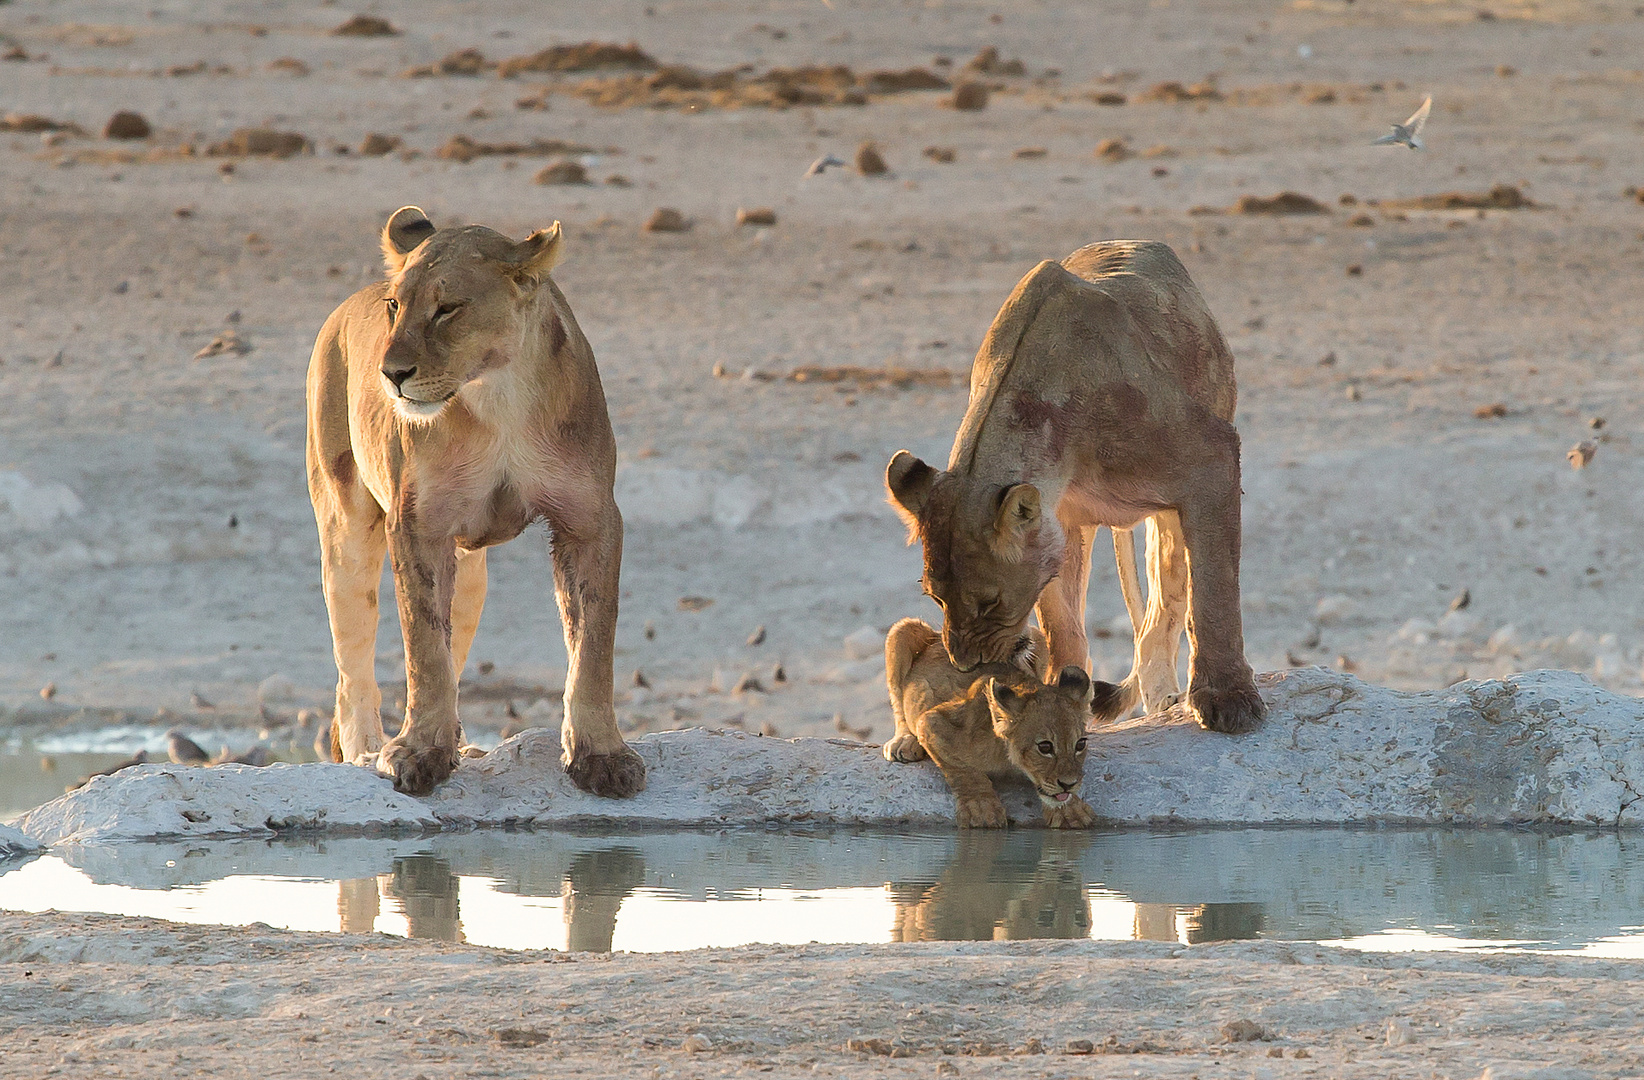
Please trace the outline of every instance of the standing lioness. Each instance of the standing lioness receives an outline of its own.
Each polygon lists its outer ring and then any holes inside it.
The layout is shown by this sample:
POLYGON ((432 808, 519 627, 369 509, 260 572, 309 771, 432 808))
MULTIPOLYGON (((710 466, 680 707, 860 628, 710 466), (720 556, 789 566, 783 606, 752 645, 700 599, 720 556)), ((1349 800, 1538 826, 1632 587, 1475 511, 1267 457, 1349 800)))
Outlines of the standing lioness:
MULTIPOLYGON (((1245 732, 1260 723, 1265 711, 1244 655, 1239 592, 1241 528, 1240 440, 1232 422, 1236 398, 1232 356, 1203 299, 1169 246, 1152 241, 1112 241, 1085 246, 1059 263, 1044 261, 1020 281, 991 326, 972 367, 969 405, 944 472, 903 451, 892 457, 886 478, 891 497, 924 545, 924 587, 944 609, 943 645, 959 671, 1011 658, 1034 608, 1050 646, 1049 669, 1089 665, 1084 612, 1092 542, 1098 526, 1113 528, 1123 590, 1136 634, 1135 667, 1105 712, 1117 716, 1140 700, 1152 711, 1177 701, 1176 654, 1184 625, 1191 647, 1187 703, 1203 727, 1222 732, 1245 732), (1148 604, 1142 612, 1129 529, 1148 520, 1148 604)), ((912 736, 900 726, 886 756, 897 756, 912 736)))
POLYGON ((307 473, 321 539, 323 580, 339 675, 331 748, 338 760, 375 764, 402 791, 424 795, 454 771, 462 735, 457 709, 457 684, 479 621, 486 590, 485 551, 545 517, 551 527, 555 583, 569 657, 562 736, 564 766, 577 786, 602 796, 630 796, 644 787, 645 767, 618 732, 612 702, 612 659, 624 527, 612 494, 616 448, 594 356, 549 273, 562 252, 559 223, 517 242, 479 225, 437 231, 420 209, 408 206, 392 214, 381 235, 388 280, 358 291, 333 312, 318 336, 308 375, 307 473), (379 580, 385 551, 391 560, 406 655, 406 720, 396 738, 385 741, 374 669, 379 580))

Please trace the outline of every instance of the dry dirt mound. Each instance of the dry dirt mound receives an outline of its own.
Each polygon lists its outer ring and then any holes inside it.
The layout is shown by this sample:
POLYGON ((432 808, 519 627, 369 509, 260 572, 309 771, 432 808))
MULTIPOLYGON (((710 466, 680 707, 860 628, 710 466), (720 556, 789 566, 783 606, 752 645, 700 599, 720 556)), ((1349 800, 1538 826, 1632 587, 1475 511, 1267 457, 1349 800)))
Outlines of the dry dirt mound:
POLYGON ((1309 214, 1326 214, 1330 212, 1325 205, 1309 196, 1293 191, 1284 191, 1270 197, 1244 195, 1231 207, 1224 209, 1199 206, 1190 210, 1190 214, 1292 215, 1309 214))
POLYGON ((816 65, 791 68, 773 68, 758 74, 748 65, 709 73, 681 64, 660 66, 649 73, 598 77, 544 88, 537 95, 519 100, 520 108, 540 108, 552 93, 568 93, 605 108, 714 109, 751 108, 783 109, 795 106, 866 105, 871 98, 913 91, 946 90, 950 83, 925 69, 879 70, 860 73, 845 65, 816 65))
POLYGON ((1536 208, 1537 204, 1524 195, 1521 189, 1514 185, 1498 184, 1486 192, 1446 192, 1405 199, 1385 200, 1379 204, 1382 208, 1397 209, 1439 210, 1493 209, 1506 210, 1536 208))
POLYGON ((574 155, 596 152, 594 147, 552 139, 535 139, 528 143, 509 142, 487 143, 478 141, 467 135, 459 134, 451 138, 434 153, 437 158, 465 163, 484 156, 533 156, 574 155))
POLYGON ((654 70, 659 67, 658 62, 635 43, 625 45, 590 41, 576 44, 553 46, 530 55, 506 59, 498 65, 498 73, 505 78, 524 73, 555 73, 588 71, 604 68, 623 67, 644 70, 654 70))

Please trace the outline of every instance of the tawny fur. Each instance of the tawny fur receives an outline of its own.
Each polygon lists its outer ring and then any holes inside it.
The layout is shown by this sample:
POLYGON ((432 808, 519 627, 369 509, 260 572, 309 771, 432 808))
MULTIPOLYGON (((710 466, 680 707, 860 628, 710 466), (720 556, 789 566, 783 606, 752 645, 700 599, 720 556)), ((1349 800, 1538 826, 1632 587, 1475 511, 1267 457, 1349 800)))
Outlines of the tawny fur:
POLYGON ((1049 667, 1090 666, 1084 616, 1092 542, 1099 527, 1112 528, 1121 583, 1136 639, 1132 674, 1099 708, 1106 719, 1127 713, 1139 700, 1150 713, 1178 702, 1177 649, 1185 629, 1191 648, 1187 704, 1203 727, 1224 732, 1250 731, 1266 714, 1244 654, 1239 598, 1240 468, 1233 359, 1202 297, 1169 247, 1151 241, 1111 241, 1084 247, 1059 263, 1045 261, 1024 277, 998 313, 974 362, 969 404, 946 469, 938 471, 904 450, 893 457, 885 475, 890 497, 924 548, 924 588, 944 609, 943 645, 960 670, 1009 658, 1034 612, 1049 641, 1049 667), (1149 595, 1143 609, 1130 530, 1146 522, 1149 595))
POLYGON ((562 253, 559 223, 517 242, 479 225, 436 231, 419 209, 407 206, 391 217, 381 237, 389 278, 349 297, 328 319, 316 340, 308 376, 307 472, 321 540, 323 581, 339 675, 332 739, 337 759, 374 765, 403 791, 424 794, 453 771, 459 754, 458 681, 478 624, 486 590, 485 548, 515 537, 536 519, 552 526, 555 585, 569 656, 562 735, 565 766, 578 785, 601 795, 628 796, 644 787, 644 766, 617 730, 612 701, 612 662, 623 524, 614 500, 615 445, 593 353, 549 272, 562 253), (385 554, 390 556, 406 653, 407 708, 400 734, 385 740, 374 668, 380 572, 385 554))
POLYGON ((1043 638, 1021 666, 988 664, 972 672, 959 672, 946 655, 935 630, 919 619, 904 619, 893 627, 886 641, 887 682, 899 735, 908 737, 898 752, 888 743, 884 754, 892 760, 915 760, 928 754, 954 792, 959 826, 967 828, 1001 828, 1007 824, 1006 812, 989 778, 1019 775, 1026 778, 1039 794, 1047 827, 1084 829, 1094 821, 1094 813, 1078 795, 1083 779, 1093 686, 1081 668, 1067 668, 1056 683, 1045 684, 1043 638))

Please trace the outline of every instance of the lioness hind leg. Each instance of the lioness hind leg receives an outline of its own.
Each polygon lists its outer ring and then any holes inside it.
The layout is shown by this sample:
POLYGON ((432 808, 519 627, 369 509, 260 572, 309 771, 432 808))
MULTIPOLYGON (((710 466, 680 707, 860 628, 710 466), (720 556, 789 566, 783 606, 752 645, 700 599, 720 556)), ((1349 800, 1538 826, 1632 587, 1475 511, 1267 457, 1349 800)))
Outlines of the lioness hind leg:
POLYGON ((1174 510, 1164 510, 1148 519, 1147 551, 1149 595, 1141 629, 1136 637, 1133 673, 1145 711, 1150 714, 1169 708, 1180 699, 1177 664, 1180 641, 1185 628, 1188 605, 1189 569, 1180 518, 1174 510))
POLYGON ((887 635, 885 645, 886 683, 895 725, 894 735, 882 748, 885 760, 905 763, 923 760, 928 756, 905 713, 904 688, 908 674, 916 660, 930 647, 939 644, 940 636, 930 625, 917 618, 906 618, 895 624, 887 635))
POLYGON ((458 549, 451 617, 451 648, 454 669, 460 679, 476 634, 487 594, 487 573, 486 548, 470 551, 458 549))
POLYGON ((379 609, 379 588, 386 545, 384 514, 361 484, 316 491, 315 504, 320 526, 323 588, 331 630, 338 681, 331 730, 331 756, 334 761, 351 762, 378 752, 385 739, 380 716, 381 694, 374 671, 379 609))

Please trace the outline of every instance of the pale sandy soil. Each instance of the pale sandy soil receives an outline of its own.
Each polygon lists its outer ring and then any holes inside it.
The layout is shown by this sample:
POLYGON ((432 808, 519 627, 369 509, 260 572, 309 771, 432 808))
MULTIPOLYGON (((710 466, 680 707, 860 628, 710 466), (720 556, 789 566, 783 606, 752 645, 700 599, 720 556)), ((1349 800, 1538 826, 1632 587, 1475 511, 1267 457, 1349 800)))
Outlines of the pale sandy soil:
MULTIPOLYGON (((711 376, 827 363, 963 369, 1000 300, 1032 264, 1098 238, 1143 235, 1175 244, 1218 315, 1238 357, 1245 456, 1247 634, 1257 668, 1349 659, 1368 680, 1419 688, 1541 665, 1594 670, 1613 688, 1639 691, 1638 420, 1644 209, 1621 190, 1644 181, 1644 21, 1626 4, 1499 5, 1489 21, 1471 4, 1389 2, 1148 6, 621 3, 391 5, 399 38, 334 38, 324 32, 352 12, 333 5, 169 3, 140 16, 127 5, 78 2, 0 7, 0 31, 37 59, 0 66, 0 105, 98 129, 116 106, 144 112, 161 147, 262 123, 308 134, 320 153, 286 160, 244 159, 226 182, 216 160, 64 164, 126 143, 0 135, 0 243, 9 283, 0 293, 0 469, 21 473, 37 506, 71 491, 84 508, 41 529, 0 508, 0 603, 8 615, 0 694, 14 718, 90 707, 209 724, 192 692, 237 716, 256 712, 258 684, 277 719, 328 698, 332 669, 301 461, 302 377, 313 332, 334 304, 376 274, 375 233, 393 207, 416 201, 442 222, 482 221, 517 234, 560 217, 573 243, 559 278, 599 356, 617 428, 628 531, 618 682, 640 667, 657 687, 622 707, 630 728, 729 723, 832 735, 835 715, 880 739, 890 728, 876 661, 846 658, 843 636, 933 609, 916 591, 917 560, 880 496, 882 464, 903 445, 942 460, 965 400, 961 388, 857 391, 711 376), (954 112, 939 93, 903 94, 860 108, 602 111, 564 94, 545 113, 512 107, 544 79, 393 77, 465 45, 498 59, 584 38, 628 41, 698 68, 828 61, 869 69, 965 59, 988 43, 1028 67, 983 113, 954 112), (533 186, 541 158, 438 161, 429 153, 456 132, 494 141, 555 136, 622 151, 590 158, 590 175, 626 174, 633 188, 533 186), (1388 214, 1355 228, 1336 197, 1392 198, 1518 182, 1543 211, 1388 214), (1328 217, 1190 216, 1189 209, 1288 187, 1332 204, 1328 217), (1095 105, 1088 93, 1216 77, 1223 103, 1095 105), (873 137, 894 169, 890 178, 801 174, 819 152, 849 152, 873 137), (1431 92, 1436 102, 1423 154, 1363 145, 1431 92), (372 130, 401 136, 422 158, 336 156, 372 130), (255 352, 194 361, 233 310, 255 352), (656 205, 674 205, 698 223, 685 235, 643 235, 637 227, 656 205), (1563 458, 1597 414, 1607 420, 1594 464, 1574 473, 1563 458), (1110 136, 1175 154, 1103 164, 1091 149, 1110 136), (776 207, 775 229, 735 229, 740 205, 776 207), (1473 605, 1435 634, 1408 619, 1437 620, 1464 587, 1473 605), (751 669, 775 694, 716 694, 751 669), (230 74, 154 75, 204 59, 230 74), (298 78, 265 67, 287 55, 313 68, 298 78), (919 156, 932 143, 957 149, 951 166, 919 156), (793 679, 776 689, 768 669, 781 658, 793 679), (1495 401, 1508 416, 1480 421, 1473 409, 1495 401), (714 599, 705 611, 680 610, 682 595, 714 599)), ((469 672, 468 722, 497 725, 510 699, 534 722, 556 724, 563 656, 540 532, 494 552, 492 596, 469 672)), ((1122 612, 1110 571, 1098 564, 1089 622, 1104 629, 1122 612)), ((1128 639, 1094 641, 1099 671, 1128 671, 1128 639)), ((394 627, 380 641, 383 679, 401 677, 394 627)))
POLYGON ((1272 1077, 1569 1080, 1637 1075, 1644 1066, 1644 987, 1637 964, 1516 956, 1388 956, 1278 943, 1185 947, 1150 943, 1043 943, 764 947, 668 954, 513 953, 379 936, 317 936, 251 928, 222 930, 135 919, 47 914, 0 918, 0 1077, 427 1077, 707 1077, 730 1076, 1272 1077), (1244 1019, 1260 1026, 1263 1038, 1229 1043, 1222 1027, 1244 1019), (1073 1039, 1095 1044, 1097 1056, 1069 1055, 1073 1039), (848 1049, 852 1040, 880 1040, 880 1052, 848 1049))

